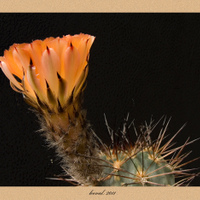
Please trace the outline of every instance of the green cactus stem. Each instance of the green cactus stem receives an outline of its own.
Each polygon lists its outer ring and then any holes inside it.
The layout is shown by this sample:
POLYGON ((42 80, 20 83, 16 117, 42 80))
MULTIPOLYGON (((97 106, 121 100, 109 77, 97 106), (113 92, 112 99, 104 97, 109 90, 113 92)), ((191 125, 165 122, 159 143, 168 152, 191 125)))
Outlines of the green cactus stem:
MULTIPOLYGON (((162 144, 164 140, 165 136, 170 120, 166 121, 166 118, 164 118, 163 123, 163 128, 161 128, 159 135, 156 141, 152 142, 150 135, 156 127, 162 118, 155 124, 151 121, 149 125, 146 124, 141 130, 140 128, 141 133, 139 135, 133 123, 134 128, 137 138, 136 142, 134 144, 126 138, 126 133, 130 126, 126 126, 129 114, 124 124, 122 134, 123 142, 121 145, 115 144, 113 148, 108 148, 105 144, 104 146, 105 150, 101 152, 100 158, 104 164, 103 165, 103 172, 104 176, 98 183, 99 186, 179 186, 188 183, 196 176, 199 174, 190 173, 191 170, 187 169, 188 170, 179 169, 182 167, 193 161, 197 160, 197 158, 185 163, 181 162, 190 154, 188 153, 182 154, 184 147, 196 141, 197 139, 189 142, 189 138, 183 145, 172 149, 172 142, 173 140, 183 128, 185 125, 181 127, 173 137, 167 141, 164 145, 162 144), (177 181, 178 177, 182 177, 181 179, 177 181)), ((106 124, 111 138, 114 138, 114 132, 110 129, 106 119, 106 124)))

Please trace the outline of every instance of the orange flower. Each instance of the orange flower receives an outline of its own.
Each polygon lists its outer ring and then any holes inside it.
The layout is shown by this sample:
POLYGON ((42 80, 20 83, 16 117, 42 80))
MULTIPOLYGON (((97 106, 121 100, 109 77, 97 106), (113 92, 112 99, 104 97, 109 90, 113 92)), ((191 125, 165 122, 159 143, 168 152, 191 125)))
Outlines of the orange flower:
POLYGON ((0 57, 0 67, 10 81, 11 85, 14 90, 22 93, 25 98, 33 107, 38 108, 42 105, 47 105, 51 110, 55 110, 58 105, 65 106, 68 99, 73 94, 74 99, 80 92, 87 76, 88 70, 87 64, 89 56, 90 49, 95 37, 85 34, 80 34, 72 36, 68 35, 61 38, 47 38, 44 40, 36 40, 31 43, 15 44, 10 47, 9 50, 5 50, 3 57, 0 57))

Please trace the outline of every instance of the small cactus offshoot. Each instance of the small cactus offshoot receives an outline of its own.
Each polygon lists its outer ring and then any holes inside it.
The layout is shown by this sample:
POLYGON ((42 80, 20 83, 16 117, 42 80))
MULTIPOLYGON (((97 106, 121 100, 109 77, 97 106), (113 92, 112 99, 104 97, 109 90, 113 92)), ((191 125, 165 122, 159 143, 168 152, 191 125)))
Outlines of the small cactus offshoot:
POLYGON ((12 88, 16 91, 23 94, 25 101, 34 108, 37 115, 40 121, 41 129, 49 146, 55 148, 57 154, 62 160, 62 166, 65 176, 51 179, 67 181, 78 185, 91 186, 178 186, 190 183, 194 177, 200 175, 197 173, 193 173, 191 169, 182 169, 183 166, 198 159, 198 158, 185 163, 182 162, 190 153, 182 153, 185 146, 194 142, 187 139, 185 143, 178 147, 174 147, 172 142, 183 127, 173 136, 165 142, 166 138, 166 133, 170 120, 163 117, 155 124, 151 121, 139 130, 137 130, 133 122, 128 125, 128 114, 120 133, 115 132, 109 127, 106 117, 105 121, 111 140, 111 145, 107 146, 101 140, 95 133, 86 118, 86 113, 82 108, 83 92, 85 88, 85 83, 88 72, 88 65, 90 49, 95 38, 92 36, 84 34, 72 36, 68 35, 61 38, 47 38, 44 40, 36 40, 29 44, 15 44, 5 51, 3 57, 0 57, 0 67, 9 80, 12 88), (156 140, 152 142, 151 134, 162 120, 162 127, 156 140), (135 142, 129 138, 131 130, 135 132, 136 138, 135 142), (65 177, 70 175, 70 179, 65 177))

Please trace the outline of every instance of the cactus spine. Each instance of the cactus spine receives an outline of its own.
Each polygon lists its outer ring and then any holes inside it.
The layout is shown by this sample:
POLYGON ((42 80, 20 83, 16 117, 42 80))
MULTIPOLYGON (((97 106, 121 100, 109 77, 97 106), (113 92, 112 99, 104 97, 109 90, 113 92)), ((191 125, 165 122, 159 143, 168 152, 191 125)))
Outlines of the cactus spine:
POLYGON ((114 142, 114 137, 119 137, 119 133, 117 134, 108 126, 107 119, 106 122, 108 131, 111 136, 113 145, 111 149, 104 144, 100 156, 102 163, 104 177, 101 178, 98 183, 99 186, 178 186, 190 183, 198 174, 191 173, 189 169, 184 170, 180 168, 198 159, 199 158, 183 163, 181 162, 190 154, 188 153, 182 154, 184 147, 196 141, 197 140, 189 141, 189 139, 181 146, 174 148, 172 142, 185 125, 180 128, 173 137, 163 144, 168 126, 171 119, 167 120, 163 117, 156 123, 154 125, 152 119, 149 124, 145 123, 139 134, 138 133, 133 122, 127 125, 129 114, 125 120, 125 122, 121 134, 121 141, 118 139, 115 140, 119 142, 114 142), (163 119, 162 127, 156 140, 152 142, 150 134, 162 120, 163 119), (126 134, 130 131, 131 125, 137 137, 136 143, 132 143, 127 137, 126 134))

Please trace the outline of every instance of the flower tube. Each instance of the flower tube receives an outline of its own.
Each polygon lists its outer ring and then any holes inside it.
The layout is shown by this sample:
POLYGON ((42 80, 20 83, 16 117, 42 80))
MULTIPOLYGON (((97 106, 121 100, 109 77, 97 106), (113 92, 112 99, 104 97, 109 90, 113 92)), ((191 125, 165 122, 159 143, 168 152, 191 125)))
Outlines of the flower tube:
POLYGON ((97 161, 93 160, 88 164, 87 156, 98 156, 98 149, 89 123, 86 119, 86 112, 81 108, 82 96, 84 85, 88 72, 88 62, 90 49, 96 37, 86 34, 73 35, 75 36, 68 35, 55 38, 51 37, 44 40, 36 40, 31 43, 15 44, 10 47, 9 50, 5 50, 3 57, 0 57, 0 66, 3 72, 10 81, 11 87, 16 91, 22 93, 26 102, 35 108, 36 112, 41 124, 41 128, 50 146, 55 147, 58 156, 62 158, 62 166, 65 172, 67 171, 70 176, 77 182, 81 184, 91 184, 98 179, 101 172, 100 167, 96 167, 97 161), (77 155, 80 154, 85 156, 77 155))

